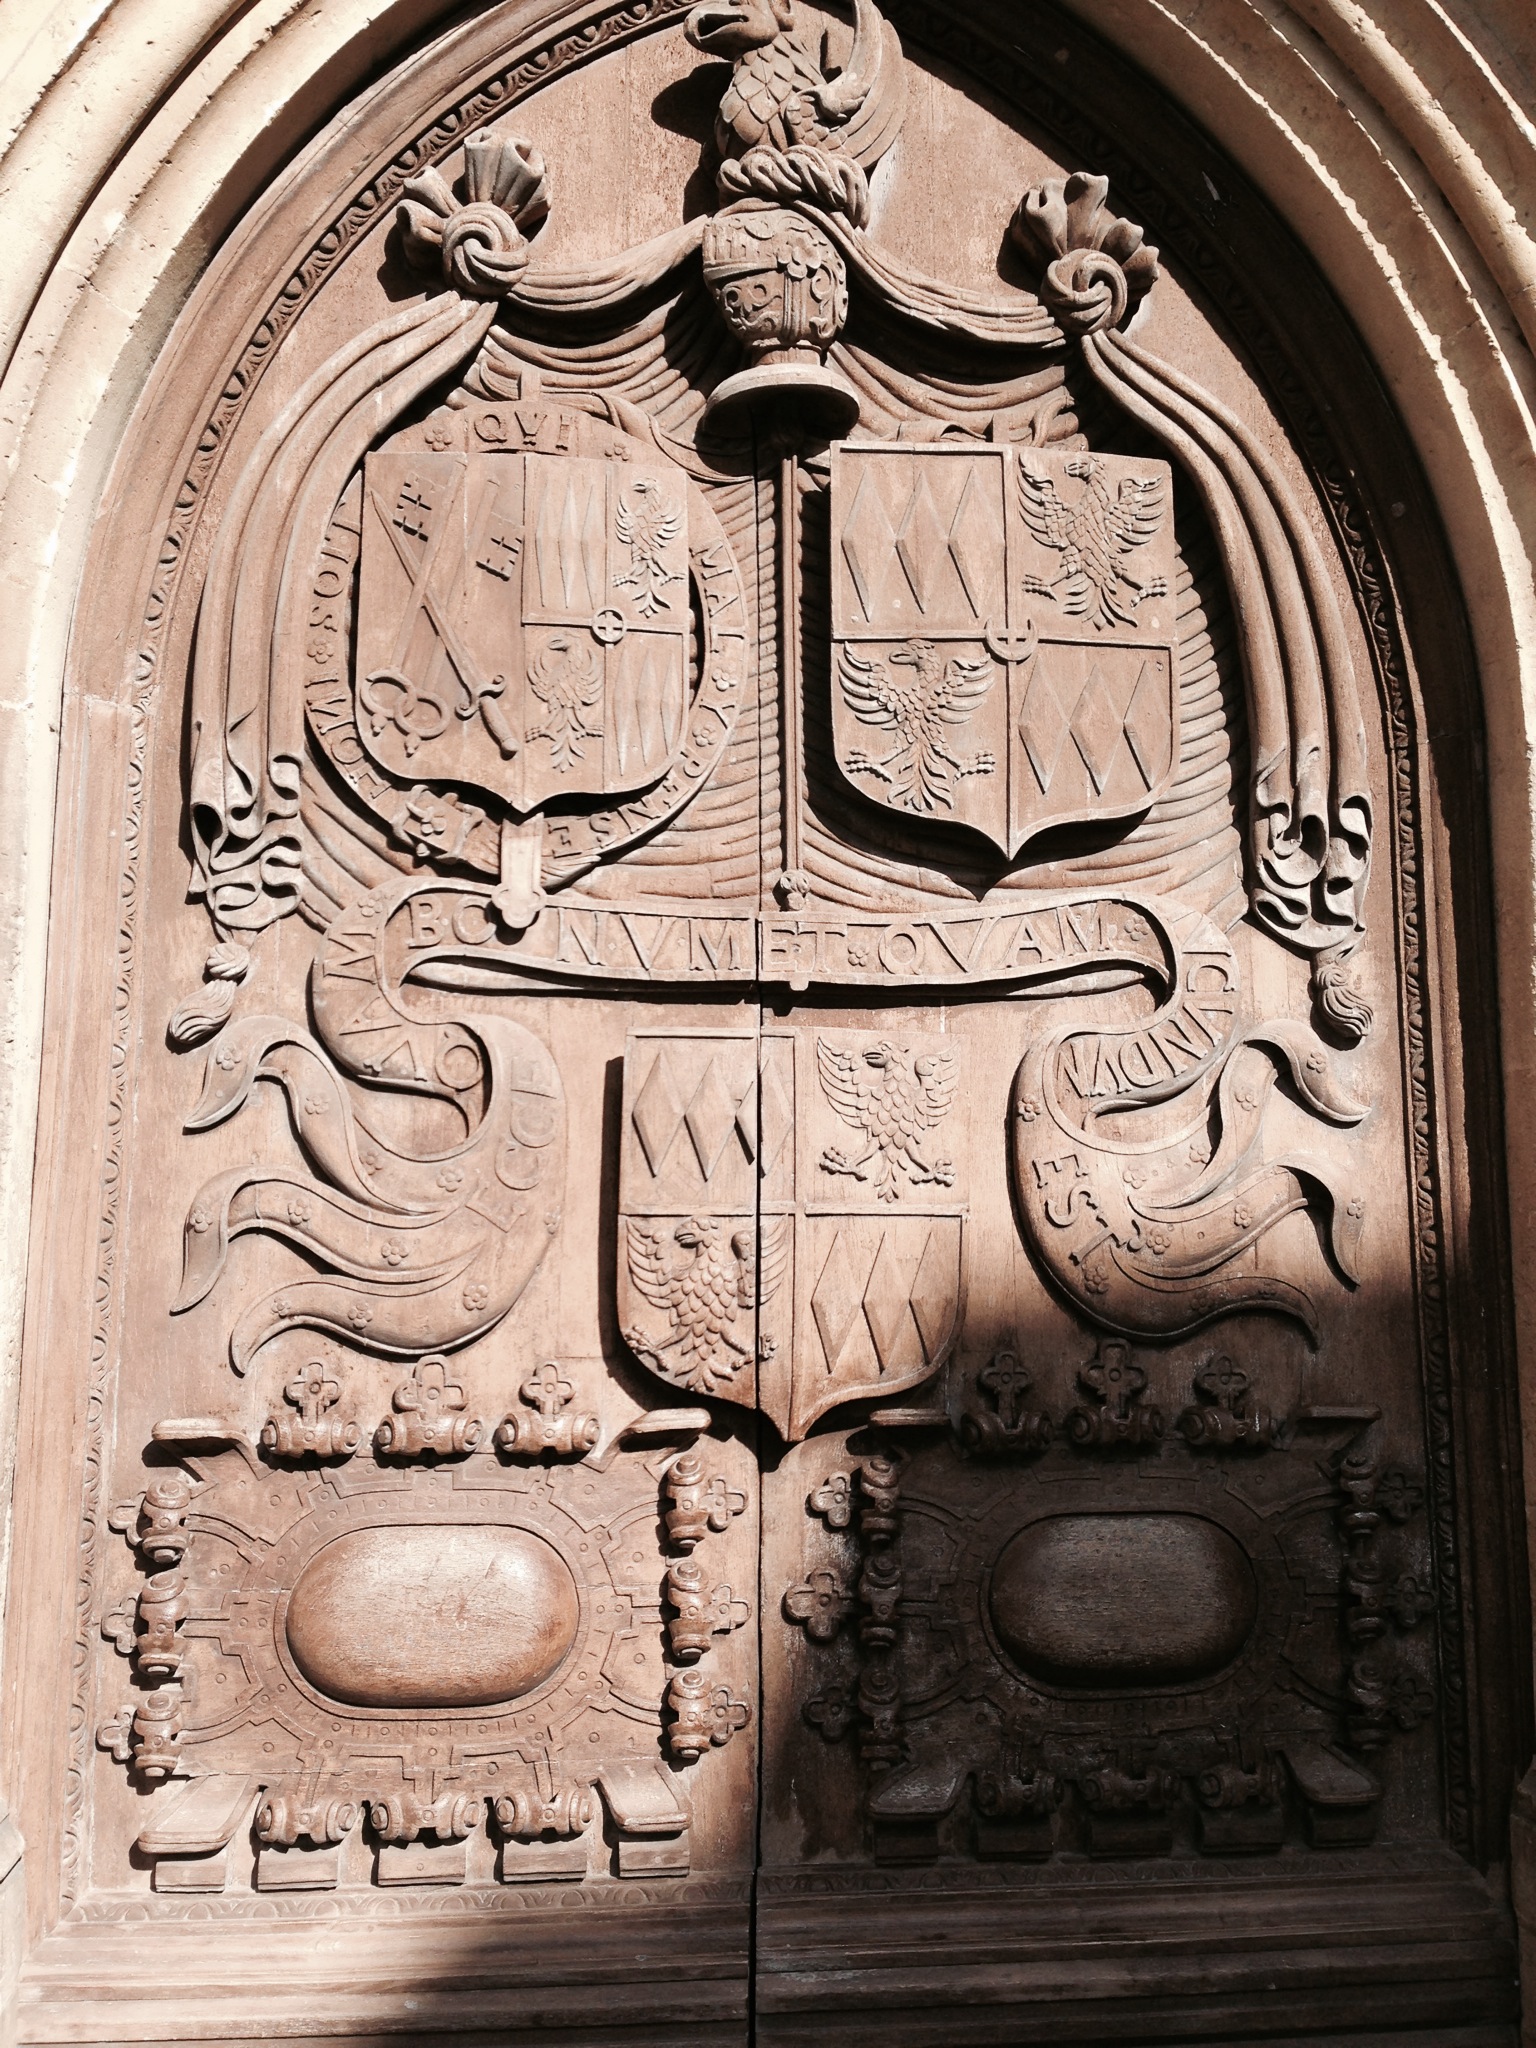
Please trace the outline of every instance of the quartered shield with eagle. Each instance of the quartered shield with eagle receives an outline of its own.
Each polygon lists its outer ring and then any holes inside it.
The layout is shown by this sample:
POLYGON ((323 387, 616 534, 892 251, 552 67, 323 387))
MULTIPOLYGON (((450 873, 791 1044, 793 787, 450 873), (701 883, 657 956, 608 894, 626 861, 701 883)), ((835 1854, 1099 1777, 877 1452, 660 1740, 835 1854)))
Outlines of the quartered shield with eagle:
POLYGON ((690 615, 687 479, 659 455, 632 460, 537 452, 385 452, 365 461, 357 697, 359 730, 378 767, 396 778, 471 788, 523 816, 560 796, 613 796, 645 787, 666 772, 682 742, 687 700, 690 615))
POLYGON ((1162 461, 1034 448, 844 443, 832 451, 834 744, 841 772, 866 798, 912 820, 967 825, 1012 858, 1035 836, 1056 825, 1126 819, 1146 811, 1166 789, 1176 768, 1174 550, 1170 468, 1162 461))
POLYGON ((947 1357, 960 1327, 969 1145, 960 1047, 942 1035, 894 1029, 889 1036, 818 1026, 632 1031, 626 1044, 619 1156, 618 1312, 624 1341, 644 1365, 678 1389, 760 1409, 790 1442, 802 1438, 822 1414, 860 1397, 890 1398, 927 1382, 947 1357))

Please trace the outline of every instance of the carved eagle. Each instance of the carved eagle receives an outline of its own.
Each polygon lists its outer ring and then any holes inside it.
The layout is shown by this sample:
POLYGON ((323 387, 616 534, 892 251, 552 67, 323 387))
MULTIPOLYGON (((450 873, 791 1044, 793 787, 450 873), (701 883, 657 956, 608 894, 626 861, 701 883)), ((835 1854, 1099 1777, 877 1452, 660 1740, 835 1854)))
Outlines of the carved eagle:
POLYGON ((604 679, 602 664, 588 641, 574 633, 562 631, 552 634, 528 667, 529 688, 545 708, 543 722, 527 731, 525 740, 547 739, 551 747, 550 768, 562 774, 584 755, 583 741, 602 738, 602 724, 590 722, 588 715, 603 697, 604 679))
POLYGON ((878 759, 858 749, 845 754, 844 765, 850 772, 872 775, 888 785, 890 802, 918 811, 953 808, 955 779, 995 772, 995 757, 986 751, 963 757, 952 750, 950 732, 966 723, 991 688, 994 672, 991 661, 951 657, 947 662, 931 642, 915 639, 889 653, 888 663, 912 672, 908 681, 877 658, 865 659, 849 645, 842 649, 839 678, 846 705, 863 724, 895 733, 896 745, 878 759))
POLYGON ((736 1377, 750 1358, 764 1353, 754 1334, 754 1311, 773 1297, 783 1277, 791 1241, 788 1217, 763 1220, 760 1247, 750 1223, 727 1234, 726 1222, 716 1217, 689 1217, 678 1222, 670 1235, 671 1245, 686 1254, 679 1264, 660 1227, 632 1216, 626 1225, 629 1274, 642 1298, 669 1317, 670 1335, 658 1342, 639 1329, 626 1330, 625 1339, 637 1356, 668 1380, 707 1394, 736 1377))
POLYGON ((1070 505, 1062 499, 1052 478, 1033 472, 1022 456, 1019 467, 1019 504, 1026 525, 1037 542, 1062 555, 1062 573, 1050 581, 1026 574, 1022 587, 1037 595, 1055 597, 1061 587, 1060 603, 1068 616, 1089 616, 1096 628, 1135 624, 1135 610, 1145 599, 1168 595, 1164 578, 1137 579, 1125 557, 1154 538, 1164 518, 1165 493, 1163 477, 1122 477, 1117 497, 1112 497, 1103 480, 1104 462, 1091 453, 1072 457, 1064 464, 1066 474, 1083 482, 1084 489, 1070 505), (1126 599, 1120 595, 1121 584, 1132 594, 1126 599))
POLYGON ((952 1052, 924 1052, 915 1056, 882 1039, 857 1054, 817 1039, 817 1061, 823 1091, 841 1119, 868 1140, 865 1151, 851 1159, 838 1149, 828 1147, 820 1157, 821 1171, 871 1182, 879 1200, 899 1199, 901 1178, 913 1185, 954 1185, 954 1162, 945 1158, 930 1160, 919 1151, 919 1140, 939 1125, 950 1110, 958 1082, 958 1061, 952 1052))
POLYGON ((815 54, 797 26, 793 0, 705 0, 688 17, 685 31, 692 45, 706 55, 733 59, 733 74, 723 96, 715 129, 721 155, 733 158, 762 145, 783 151, 799 143, 849 157, 869 170, 894 140, 904 108, 905 74, 900 42, 871 0, 853 0, 855 35, 849 62, 837 75, 829 75, 824 55, 815 54))
POLYGON ((684 529, 682 509, 668 503, 655 479, 641 476, 620 498, 614 515, 617 540, 630 551, 629 568, 613 576, 614 586, 635 590, 635 610, 647 618, 672 605, 665 593, 667 585, 684 580, 680 571, 667 568, 664 553, 684 529))

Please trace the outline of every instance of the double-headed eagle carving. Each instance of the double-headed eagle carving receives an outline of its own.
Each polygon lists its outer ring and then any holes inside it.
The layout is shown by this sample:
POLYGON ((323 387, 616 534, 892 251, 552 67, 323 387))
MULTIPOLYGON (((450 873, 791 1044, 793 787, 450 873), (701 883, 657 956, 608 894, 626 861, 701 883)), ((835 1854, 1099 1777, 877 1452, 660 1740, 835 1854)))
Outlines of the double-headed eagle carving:
POLYGON ((953 808, 956 779, 993 773, 996 763, 991 752, 962 756, 953 751, 948 735, 970 718, 990 689, 994 673, 990 660, 948 659, 928 640, 913 640, 891 652, 886 661, 862 657, 850 646, 843 647, 839 675, 845 702, 861 723, 895 734, 896 744, 878 759, 858 749, 842 757, 848 771, 876 776, 889 787, 889 801, 919 812, 953 808), (892 666, 910 671, 910 681, 892 672, 892 666))
POLYGON ((863 1152, 852 1158, 836 1148, 827 1148, 820 1157, 821 1171, 869 1182, 878 1200, 897 1201, 903 1179, 912 1185, 953 1186, 955 1171, 952 1159, 924 1157, 919 1142, 942 1122, 951 1107, 958 1081, 958 1061, 953 1052, 924 1052, 914 1056, 882 1039, 858 1053, 836 1047, 817 1037, 817 1060, 822 1088, 839 1117, 867 1141, 863 1152))
POLYGON ((1164 578, 1137 579, 1126 558, 1157 535, 1164 515, 1165 493, 1162 476, 1122 477, 1117 496, 1112 498, 1103 480, 1104 463, 1091 453, 1072 457, 1064 464, 1065 474, 1083 482, 1083 490, 1070 505, 1062 499, 1052 478, 1032 472, 1025 457, 1019 463, 1019 502, 1025 525, 1038 543, 1062 555, 1062 573, 1051 581, 1027 574, 1022 587, 1035 595, 1058 597, 1067 616, 1088 617, 1096 628, 1136 624, 1135 611, 1144 600, 1168 595, 1164 578), (1121 596, 1122 584, 1131 595, 1121 596))
POLYGON ((763 145, 783 152, 799 144, 849 156, 867 167, 878 159, 895 135, 904 105, 905 77, 899 42, 870 0, 854 0, 855 36, 848 63, 834 77, 798 30, 792 0, 706 0, 688 16, 687 37, 705 55, 733 59, 733 73, 722 99, 715 130, 722 156, 735 157, 763 145))
POLYGON ((659 1341, 637 1329, 625 1330, 625 1340, 641 1360, 673 1383, 707 1394, 735 1378, 750 1359, 771 1355, 771 1345, 759 1339, 755 1330, 755 1309, 771 1300, 782 1279, 792 1239, 788 1217, 764 1218, 757 1232, 746 1222, 728 1232, 727 1220, 708 1216, 682 1218, 667 1236, 656 1224, 631 1217, 627 1226, 629 1276, 644 1299, 669 1317, 670 1335, 659 1341))

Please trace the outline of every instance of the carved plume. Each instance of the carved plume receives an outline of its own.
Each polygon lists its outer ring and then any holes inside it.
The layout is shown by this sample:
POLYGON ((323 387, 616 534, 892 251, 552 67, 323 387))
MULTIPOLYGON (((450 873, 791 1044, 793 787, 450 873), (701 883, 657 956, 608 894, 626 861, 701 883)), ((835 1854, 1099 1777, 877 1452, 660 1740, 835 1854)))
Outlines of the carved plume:
POLYGON ((1108 179, 1076 172, 1064 180, 1051 179, 1027 191, 1010 223, 1010 236, 1030 261, 1042 270, 1042 298, 1065 332, 1081 335, 1116 326, 1150 289, 1158 274, 1158 250, 1144 242, 1143 230, 1107 209, 1108 179))
POLYGON ((529 235, 549 213, 549 181, 543 159, 530 143, 518 138, 496 136, 482 129, 465 144, 464 202, 434 166, 407 182, 398 212, 407 257, 418 270, 440 270, 447 282, 468 297, 495 299, 526 270, 530 253, 529 235))

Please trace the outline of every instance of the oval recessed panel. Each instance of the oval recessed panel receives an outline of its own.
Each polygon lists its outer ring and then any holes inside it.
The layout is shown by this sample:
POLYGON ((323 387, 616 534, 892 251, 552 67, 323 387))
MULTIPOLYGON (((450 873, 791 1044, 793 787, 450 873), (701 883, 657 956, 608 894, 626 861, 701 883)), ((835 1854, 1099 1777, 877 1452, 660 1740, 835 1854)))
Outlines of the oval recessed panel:
POLYGON ((1035 1521, 1012 1538, 998 1557, 992 1576, 990 1607, 998 1637, 1024 1670, 1057 1684, 1093 1687, 1189 1683, 1219 1671, 1239 1653, 1252 1630, 1257 1615, 1257 1587, 1249 1559, 1231 1534, 1204 1518, 1179 1513, 1062 1515, 1035 1521))
POLYGON ((336 1537, 307 1564, 291 1590, 286 1620, 287 1642, 295 1663, 312 1685, 334 1699, 359 1706, 434 1710, 489 1705, 521 1697, 556 1670, 575 1640, 580 1614, 576 1583, 568 1566, 551 1545, 527 1530, 479 1525, 369 1527, 336 1537))

